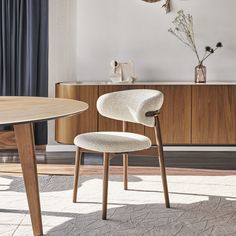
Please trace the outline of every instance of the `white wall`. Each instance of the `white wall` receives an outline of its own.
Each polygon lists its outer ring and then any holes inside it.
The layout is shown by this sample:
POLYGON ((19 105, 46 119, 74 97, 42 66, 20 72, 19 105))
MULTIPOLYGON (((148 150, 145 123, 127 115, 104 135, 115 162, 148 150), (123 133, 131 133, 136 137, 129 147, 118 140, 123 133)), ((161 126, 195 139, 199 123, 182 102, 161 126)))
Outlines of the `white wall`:
MULTIPOLYGON (((206 61, 208 81, 227 81, 236 80, 236 32, 235 28, 236 16, 235 12, 236 6, 236 0, 172 0, 173 12, 166 15, 161 6, 163 2, 152 4, 146 3, 140 0, 49 0, 49 55, 49 95, 54 97, 54 83, 60 81, 104 81, 109 80, 110 62, 113 58, 120 61, 134 60, 138 80, 151 81, 194 81, 194 67, 197 63, 195 56, 191 50, 182 44, 168 32, 171 22, 179 9, 184 9, 186 13, 193 14, 194 24, 197 45, 203 54, 205 45, 214 46, 217 41, 223 42, 224 46, 206 61)), ((49 143, 52 144, 54 139, 54 127, 50 122, 49 133, 49 143)))
MULTIPOLYGON (((76 34, 77 30, 77 0, 50 0, 49 3, 49 96, 54 98, 55 84, 56 82, 65 81, 72 81, 76 79, 76 58, 77 36, 76 34)), ((54 137, 54 121, 50 121, 48 129, 48 144, 55 144, 54 137)))
POLYGON ((235 31, 236 13, 235 15, 236 4, 236 0, 229 0, 225 1, 219 0, 172 0, 173 6, 173 12, 166 15, 161 6, 164 2, 152 4, 146 3, 140 0, 78 0, 77 19, 78 26, 76 34, 77 38, 77 49, 76 53, 77 59, 77 64, 76 79, 82 81, 91 80, 95 81, 100 80, 109 80, 109 62, 113 59, 124 61, 131 59, 135 62, 138 77, 140 80, 183 81, 193 81, 193 69, 197 61, 192 51, 167 32, 176 13, 180 9, 184 9, 186 13, 192 14, 194 19, 194 23, 197 44, 203 54, 205 45, 210 45, 214 46, 217 41, 222 41, 225 47, 207 60, 207 80, 231 80, 235 79, 236 69, 236 35, 235 31))
POLYGON ((78 25, 77 24, 77 0, 50 0, 49 3, 49 85, 50 83, 49 90, 50 95, 54 95, 54 82, 69 80, 75 78, 76 71, 75 62, 76 58, 77 36, 76 34, 78 25))

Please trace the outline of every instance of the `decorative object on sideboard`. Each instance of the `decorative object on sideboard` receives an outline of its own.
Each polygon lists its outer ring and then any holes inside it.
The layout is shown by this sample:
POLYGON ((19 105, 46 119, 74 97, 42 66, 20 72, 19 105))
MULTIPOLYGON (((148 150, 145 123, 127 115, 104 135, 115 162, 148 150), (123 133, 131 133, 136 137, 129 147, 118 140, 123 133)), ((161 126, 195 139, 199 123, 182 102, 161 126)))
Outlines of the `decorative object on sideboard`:
POLYGON ((198 65, 195 68, 195 82, 198 83, 205 83, 206 81, 206 68, 203 64, 203 62, 219 48, 223 47, 222 43, 220 42, 217 43, 214 49, 209 46, 205 46, 205 52, 201 60, 199 53, 196 46, 193 27, 193 17, 189 14, 185 14, 183 10, 181 10, 177 12, 177 16, 172 23, 173 23, 174 27, 169 29, 170 34, 171 33, 186 45, 192 49, 196 56, 198 61, 198 65))
POLYGON ((134 66, 132 61, 121 63, 114 60, 110 62, 112 69, 110 77, 111 81, 115 83, 132 83, 136 80, 134 70, 134 66))
POLYGON ((206 83, 206 66, 202 64, 198 64, 195 68, 195 83, 206 83))
POLYGON ((165 4, 161 7, 165 8, 166 13, 169 13, 171 10, 171 0, 166 0, 165 4))
MULTIPOLYGON (((169 13, 171 10, 171 0, 166 0, 165 4, 161 7, 165 8, 166 13, 169 13)), ((161 0, 142 0, 149 3, 153 3, 158 2, 161 0)))

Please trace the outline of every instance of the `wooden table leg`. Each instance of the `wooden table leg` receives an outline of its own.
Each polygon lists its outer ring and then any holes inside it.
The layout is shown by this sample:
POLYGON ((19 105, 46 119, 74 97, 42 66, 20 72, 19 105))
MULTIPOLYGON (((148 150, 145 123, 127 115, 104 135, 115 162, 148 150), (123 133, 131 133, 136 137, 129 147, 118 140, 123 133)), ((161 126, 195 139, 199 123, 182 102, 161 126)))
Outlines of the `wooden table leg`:
POLYGON ((38 180, 37 171, 35 151, 34 138, 32 124, 27 122, 26 124, 22 124, 14 125, 14 129, 17 145, 21 163, 23 173, 24 181, 28 202, 31 219, 34 236, 39 236, 43 235, 40 204, 38 184, 38 180))

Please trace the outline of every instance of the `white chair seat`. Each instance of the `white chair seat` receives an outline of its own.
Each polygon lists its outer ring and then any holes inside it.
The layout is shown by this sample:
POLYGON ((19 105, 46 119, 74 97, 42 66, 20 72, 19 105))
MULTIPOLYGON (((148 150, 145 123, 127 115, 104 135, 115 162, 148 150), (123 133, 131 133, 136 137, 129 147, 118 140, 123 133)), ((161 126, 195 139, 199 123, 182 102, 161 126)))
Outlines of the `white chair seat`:
POLYGON ((151 147, 151 140, 147 137, 142 135, 126 132, 89 132, 91 133, 86 133, 78 135, 74 140, 75 145, 85 149, 98 152, 113 153, 121 153, 137 151, 147 149, 151 147))

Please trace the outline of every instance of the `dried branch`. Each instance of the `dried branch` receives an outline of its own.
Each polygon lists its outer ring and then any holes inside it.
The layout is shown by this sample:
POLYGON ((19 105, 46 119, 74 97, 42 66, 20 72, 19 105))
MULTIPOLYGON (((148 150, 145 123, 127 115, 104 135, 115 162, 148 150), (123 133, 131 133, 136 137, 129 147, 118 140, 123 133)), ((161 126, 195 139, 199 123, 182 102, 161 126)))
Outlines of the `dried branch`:
POLYGON ((177 12, 177 16, 172 23, 173 23, 174 27, 171 29, 169 29, 170 34, 171 33, 186 45, 190 47, 192 49, 196 56, 200 65, 201 62, 196 45, 194 37, 193 24, 193 20, 192 16, 188 14, 186 15, 183 10, 181 10, 177 12))
POLYGON ((186 45, 192 49, 196 56, 198 61, 199 65, 202 65, 203 61, 205 60, 211 55, 219 48, 223 47, 222 43, 220 42, 217 43, 214 49, 209 46, 205 46, 205 52, 201 60, 201 58, 200 58, 195 41, 194 37, 193 22, 193 17, 189 14, 185 14, 183 10, 177 11, 177 15, 172 23, 174 27, 169 29, 168 31, 186 45))

